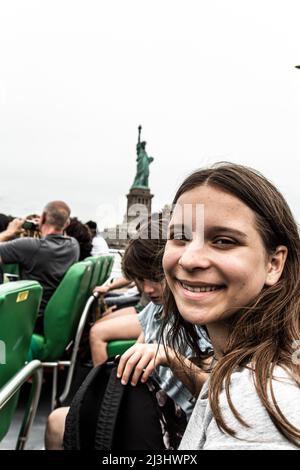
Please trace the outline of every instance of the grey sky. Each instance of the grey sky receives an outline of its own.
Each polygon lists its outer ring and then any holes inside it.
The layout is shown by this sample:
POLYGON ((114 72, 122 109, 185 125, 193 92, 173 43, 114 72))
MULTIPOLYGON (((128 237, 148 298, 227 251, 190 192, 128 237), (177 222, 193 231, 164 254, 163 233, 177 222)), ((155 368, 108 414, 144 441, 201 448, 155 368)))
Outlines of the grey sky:
POLYGON ((138 125, 143 124, 143 138, 148 142, 147 151, 155 159, 150 168, 150 186, 154 195, 154 210, 171 201, 176 189, 186 175, 201 166, 221 160, 233 161, 256 167, 277 184, 287 198, 296 216, 300 221, 299 171, 300 71, 293 67, 300 62, 300 1, 254 0, 250 1, 232 0, 125 0, 81 0, 0 0, 0 144, 1 166, 0 211, 20 215, 40 210, 48 200, 62 198, 71 205, 73 214, 85 220, 99 216, 102 204, 116 204, 121 215, 126 206, 125 196, 133 181, 136 167, 135 152, 138 125))

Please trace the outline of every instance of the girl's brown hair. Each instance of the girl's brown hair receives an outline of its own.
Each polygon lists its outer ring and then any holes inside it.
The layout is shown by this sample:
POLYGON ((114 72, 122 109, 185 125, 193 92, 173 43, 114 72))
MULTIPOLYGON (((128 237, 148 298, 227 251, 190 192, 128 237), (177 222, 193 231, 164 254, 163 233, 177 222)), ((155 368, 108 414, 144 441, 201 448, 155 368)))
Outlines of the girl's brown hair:
MULTIPOLYGON (((277 405, 272 388, 272 380, 274 369, 277 365, 282 366, 292 377, 300 387, 300 377, 299 366, 293 360, 295 341, 300 341, 300 243, 298 227, 285 200, 279 191, 264 177, 257 171, 244 166, 225 162, 217 164, 210 168, 197 170, 185 180, 176 193, 173 203, 175 204, 182 194, 202 185, 207 185, 221 189, 237 197, 256 214, 256 227, 263 241, 267 253, 271 254, 278 245, 285 245, 288 249, 288 254, 281 278, 274 286, 264 288, 257 298, 230 318, 230 335, 222 357, 217 363, 210 376, 209 397, 211 407, 218 426, 232 436, 236 433, 226 425, 220 411, 219 396, 224 385, 229 406, 236 418, 247 427, 230 400, 230 376, 239 367, 253 367, 256 390, 261 401, 278 430, 292 442, 300 447, 300 430, 294 427, 285 417, 277 405)), ((203 356, 198 348, 194 325, 190 325, 181 317, 170 289, 166 286, 166 322, 172 317, 173 328, 167 330, 167 342, 173 349, 180 344, 179 338, 184 336, 199 358, 200 364, 203 356)))
POLYGON ((143 222, 138 229, 135 238, 129 241, 122 259, 122 270, 125 277, 130 280, 149 280, 155 282, 161 282, 164 277, 162 266, 162 260, 164 249, 166 242, 166 234, 168 221, 159 216, 158 219, 149 217, 149 219, 143 222))

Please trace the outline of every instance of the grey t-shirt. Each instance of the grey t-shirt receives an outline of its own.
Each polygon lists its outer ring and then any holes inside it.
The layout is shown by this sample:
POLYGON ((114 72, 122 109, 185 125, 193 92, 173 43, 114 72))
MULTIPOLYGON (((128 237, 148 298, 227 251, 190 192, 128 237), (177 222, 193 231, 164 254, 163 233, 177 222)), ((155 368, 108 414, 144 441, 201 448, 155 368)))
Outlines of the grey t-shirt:
POLYGON ((73 238, 58 234, 52 234, 40 239, 27 237, 16 239, 12 241, 6 242, 0 244, 0 256, 3 263, 19 263, 20 275, 21 279, 36 280, 43 286, 43 295, 39 314, 43 313, 47 303, 68 269, 73 264, 79 260, 79 243, 73 238))
MULTIPOLYGON (((224 389, 220 395, 220 409, 226 424, 237 433, 234 438, 219 429, 217 425, 208 402, 208 392, 209 382, 205 383, 198 399, 179 448, 181 450, 281 450, 298 448, 280 433, 271 420, 266 410, 261 403, 254 385, 252 372, 245 368, 233 373, 231 377, 230 394, 233 404, 243 419, 250 427, 244 427, 234 416, 229 407, 224 389)), ((281 367, 276 367, 272 384, 276 400, 280 409, 289 422, 300 429, 300 388, 281 367)))

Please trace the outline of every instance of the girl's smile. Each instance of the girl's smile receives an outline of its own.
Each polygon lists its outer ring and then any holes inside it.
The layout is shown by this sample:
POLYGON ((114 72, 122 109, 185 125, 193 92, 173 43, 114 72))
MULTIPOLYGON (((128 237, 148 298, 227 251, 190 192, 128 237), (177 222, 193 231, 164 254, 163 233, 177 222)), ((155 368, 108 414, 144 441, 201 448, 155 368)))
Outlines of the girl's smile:
POLYGON ((218 285, 210 283, 198 282, 187 280, 183 280, 177 279, 178 287, 182 289, 182 295, 188 299, 192 299, 196 300, 201 299, 203 300, 212 296, 210 295, 216 295, 226 287, 223 285, 218 285))

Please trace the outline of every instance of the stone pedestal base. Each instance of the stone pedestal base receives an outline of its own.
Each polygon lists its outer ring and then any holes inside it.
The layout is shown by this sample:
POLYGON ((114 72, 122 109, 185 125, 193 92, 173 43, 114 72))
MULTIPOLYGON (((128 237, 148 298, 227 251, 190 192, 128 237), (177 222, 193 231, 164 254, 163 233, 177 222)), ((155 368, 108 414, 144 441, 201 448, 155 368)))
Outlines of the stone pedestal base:
POLYGON ((133 237, 136 230, 136 226, 143 220, 147 219, 147 217, 151 215, 151 203, 154 195, 150 193, 150 188, 132 188, 127 195, 127 210, 122 224, 118 224, 116 227, 110 228, 106 228, 103 233, 110 248, 121 249, 125 248, 130 238, 133 237))
POLYGON ((151 202, 154 195, 151 194, 149 188, 132 188, 127 195, 127 212, 124 218, 124 222, 130 223, 135 219, 142 216, 146 217, 151 215, 151 202))

